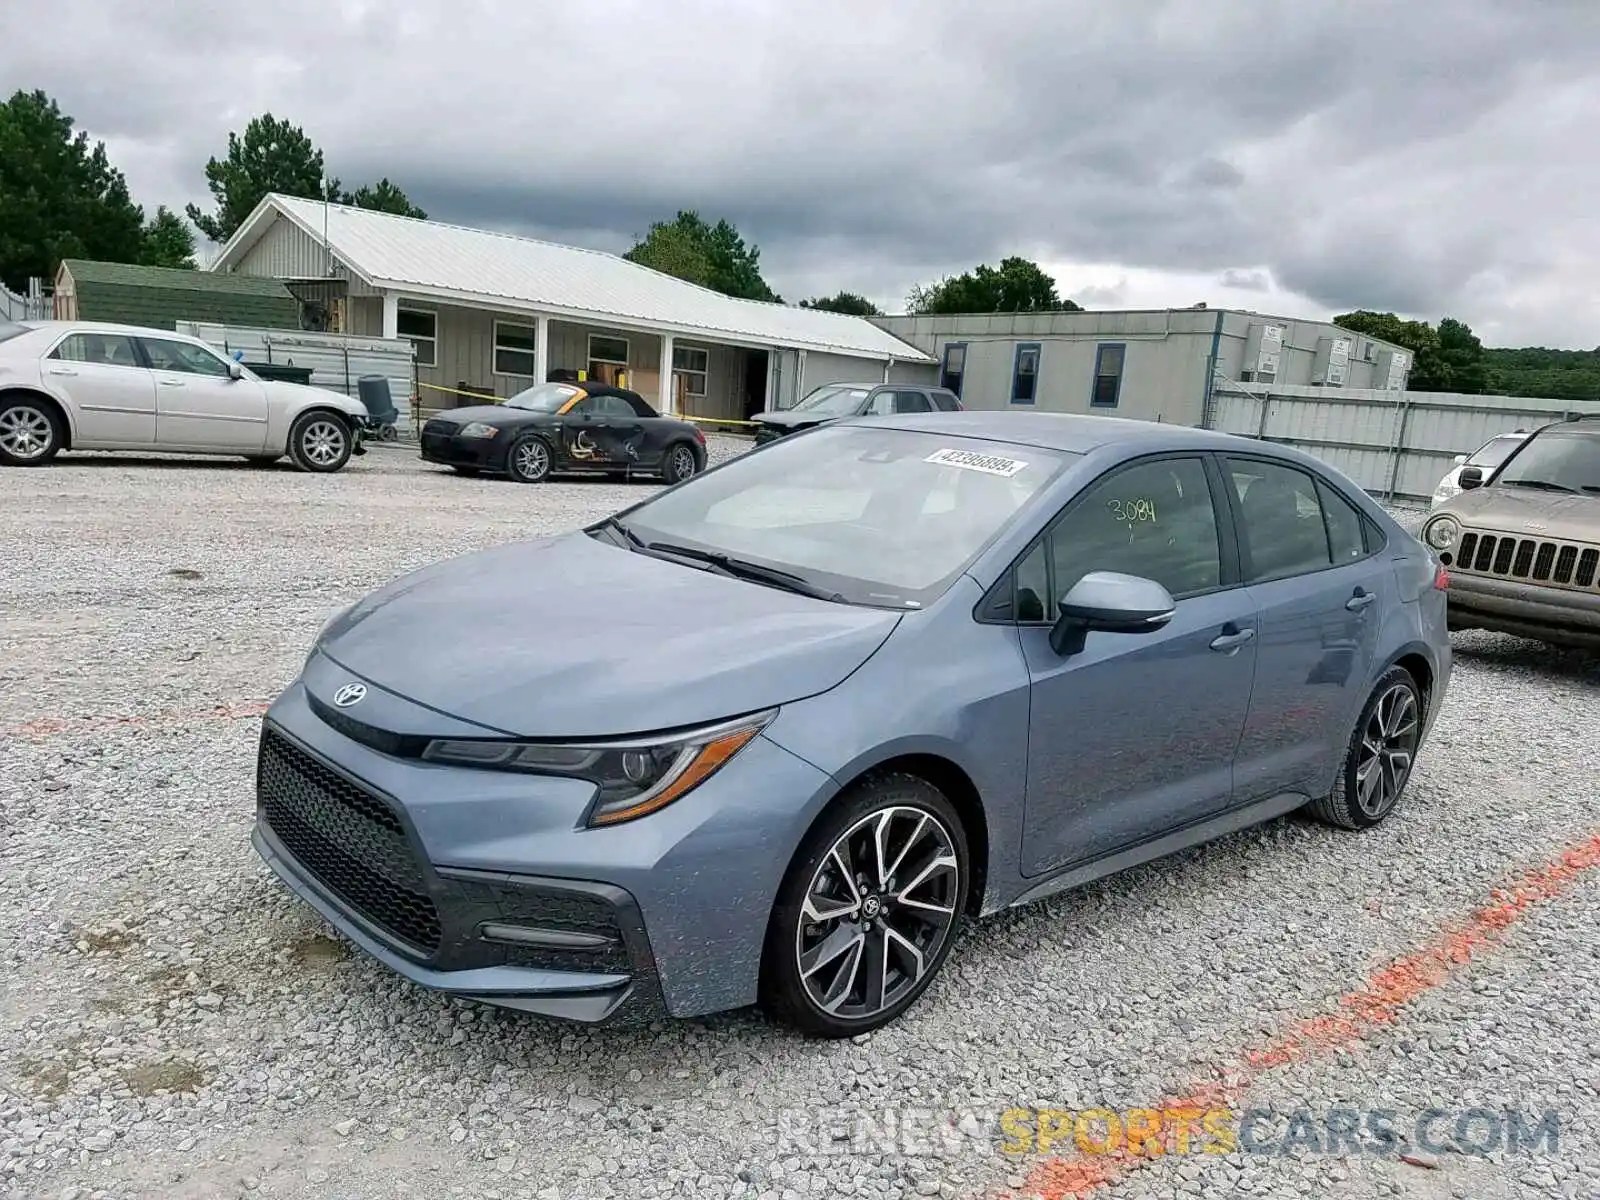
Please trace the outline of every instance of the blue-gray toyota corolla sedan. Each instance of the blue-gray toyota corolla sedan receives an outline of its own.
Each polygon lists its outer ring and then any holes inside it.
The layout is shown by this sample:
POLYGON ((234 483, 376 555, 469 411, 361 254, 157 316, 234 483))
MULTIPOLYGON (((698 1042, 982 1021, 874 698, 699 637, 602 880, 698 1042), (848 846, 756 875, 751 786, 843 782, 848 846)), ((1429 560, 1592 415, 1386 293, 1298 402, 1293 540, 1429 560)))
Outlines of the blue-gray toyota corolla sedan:
POLYGON ((286 883, 353 941, 413 982, 463 997, 584 1022, 703 1014, 755 1003, 806 1031, 839 1037, 877 1028, 911 1005, 940 968, 962 923, 1300 808, 1346 830, 1374 826, 1394 810, 1449 683, 1445 572, 1431 554, 1350 481, 1314 459, 1281 447, 1161 424, 1094 417, 972 412, 841 421, 749 453, 581 531, 502 546, 407 574, 339 615, 322 631, 300 677, 268 711, 259 748, 256 847, 286 883))

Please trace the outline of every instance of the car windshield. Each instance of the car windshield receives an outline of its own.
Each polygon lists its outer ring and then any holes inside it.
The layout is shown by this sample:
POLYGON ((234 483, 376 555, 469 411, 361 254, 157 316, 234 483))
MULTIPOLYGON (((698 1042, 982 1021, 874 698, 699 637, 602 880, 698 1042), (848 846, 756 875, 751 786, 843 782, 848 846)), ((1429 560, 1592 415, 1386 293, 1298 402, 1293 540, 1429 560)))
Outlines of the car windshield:
POLYGON ((802 438, 782 440, 645 502, 621 518, 625 528, 639 539, 720 555, 795 575, 816 590, 856 604, 906 609, 921 607, 939 596, 1035 495, 1078 454, 917 431, 828 425, 802 438))
POLYGON ((868 394, 868 389, 830 385, 813 391, 796 404, 795 409, 815 413, 835 415, 846 415, 855 413, 868 394))
POLYGON ((1494 480, 1495 485, 1600 496, 1600 425, 1591 424, 1586 428, 1560 428, 1548 429, 1527 441, 1519 453, 1509 460, 1494 480))
POLYGON ((556 413, 567 403, 580 394, 581 389, 571 385, 556 383, 543 383, 530 388, 511 397, 504 402, 504 406, 544 413, 556 413))
POLYGON ((1466 464, 1492 469, 1501 465, 1524 439, 1523 435, 1508 435, 1494 438, 1471 455, 1466 464))

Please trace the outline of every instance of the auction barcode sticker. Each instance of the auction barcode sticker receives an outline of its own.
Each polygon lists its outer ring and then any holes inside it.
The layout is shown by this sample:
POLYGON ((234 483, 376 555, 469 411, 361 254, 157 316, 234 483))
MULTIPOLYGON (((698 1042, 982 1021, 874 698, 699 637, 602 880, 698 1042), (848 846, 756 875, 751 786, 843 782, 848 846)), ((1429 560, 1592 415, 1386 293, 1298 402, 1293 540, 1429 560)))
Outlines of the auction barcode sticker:
POLYGON ((939 450, 927 457, 926 462, 952 466, 1010 478, 1028 466, 1025 461, 949 448, 939 450))

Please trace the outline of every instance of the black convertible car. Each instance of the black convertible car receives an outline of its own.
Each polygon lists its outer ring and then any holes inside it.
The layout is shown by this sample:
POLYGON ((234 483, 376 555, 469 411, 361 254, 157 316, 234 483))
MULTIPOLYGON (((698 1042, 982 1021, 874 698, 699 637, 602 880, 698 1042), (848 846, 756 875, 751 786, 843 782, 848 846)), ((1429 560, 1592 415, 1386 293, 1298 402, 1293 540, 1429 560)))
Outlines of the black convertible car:
POLYGON ((424 461, 447 465, 462 473, 496 472, 525 483, 537 483, 558 472, 658 475, 671 484, 703 471, 706 460, 704 435, 694 423, 660 415, 634 391, 596 384, 547 382, 530 388, 498 404, 455 409, 427 421, 421 432, 421 456, 424 461))

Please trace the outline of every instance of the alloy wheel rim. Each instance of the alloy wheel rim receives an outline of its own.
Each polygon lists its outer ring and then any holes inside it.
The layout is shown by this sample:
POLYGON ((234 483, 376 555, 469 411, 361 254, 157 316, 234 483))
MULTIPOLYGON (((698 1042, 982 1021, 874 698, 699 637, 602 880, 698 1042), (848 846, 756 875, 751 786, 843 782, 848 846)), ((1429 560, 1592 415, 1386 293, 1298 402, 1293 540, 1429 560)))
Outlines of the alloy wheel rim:
POLYGON ((693 453, 687 447, 681 446, 674 450, 674 474, 679 478, 685 478, 695 473, 695 461, 693 453))
POLYGON ((344 449, 344 432, 329 421, 319 421, 309 425, 303 436, 302 443, 305 456, 318 466, 328 466, 337 461, 344 449))
POLYGON ((15 406, 0 414, 0 446, 16 458, 29 460, 41 457, 49 448, 53 439, 53 428, 47 415, 39 409, 29 406, 15 406))
POLYGON ((520 474, 530 478, 536 478, 543 475, 548 465, 548 453, 542 442, 532 440, 517 448, 516 455, 517 468, 520 474))
POLYGON ((920 808, 895 805, 860 818, 834 842, 815 870, 805 892, 795 946, 796 962, 809 1001, 824 1013, 846 1020, 866 1020, 894 1006, 917 988, 944 947, 954 923, 961 882, 959 865, 950 832, 938 817, 920 808))
POLYGON ((1355 775, 1357 804, 1365 815, 1375 819, 1387 813, 1397 801, 1411 770, 1420 730, 1418 706, 1413 690, 1401 682, 1384 692, 1372 710, 1363 734, 1355 775))

